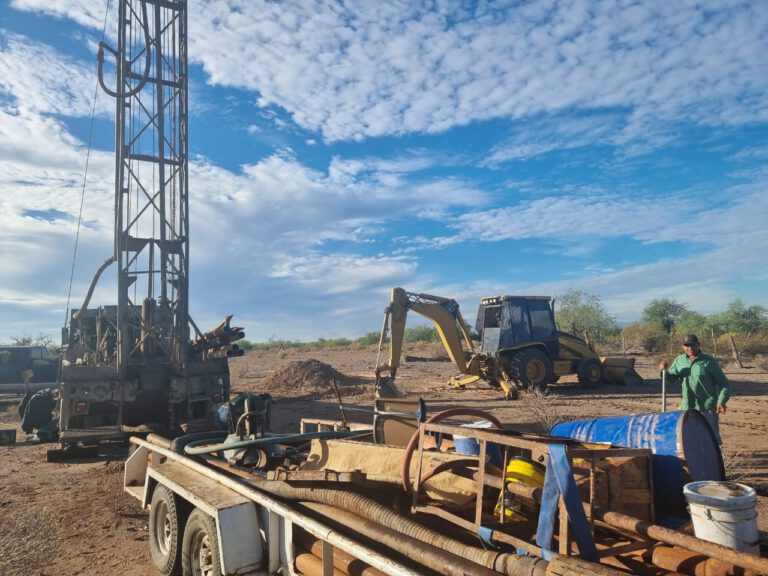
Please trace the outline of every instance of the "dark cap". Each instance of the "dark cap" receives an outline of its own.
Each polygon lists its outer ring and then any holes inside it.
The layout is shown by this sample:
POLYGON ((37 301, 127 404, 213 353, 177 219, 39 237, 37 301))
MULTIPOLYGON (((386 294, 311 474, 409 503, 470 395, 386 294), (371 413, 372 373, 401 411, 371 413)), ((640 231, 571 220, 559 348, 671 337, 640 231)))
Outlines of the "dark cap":
POLYGON ((694 334, 686 334, 683 340, 683 345, 699 345, 699 341, 698 337, 694 334))

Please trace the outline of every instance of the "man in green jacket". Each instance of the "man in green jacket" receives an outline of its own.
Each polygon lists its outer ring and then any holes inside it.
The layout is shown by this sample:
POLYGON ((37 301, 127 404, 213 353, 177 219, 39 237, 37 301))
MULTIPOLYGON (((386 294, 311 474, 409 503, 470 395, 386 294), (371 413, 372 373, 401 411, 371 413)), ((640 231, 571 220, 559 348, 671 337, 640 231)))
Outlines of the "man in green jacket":
POLYGON ((719 414, 726 413, 726 405, 731 393, 729 382, 723 373, 720 366, 715 358, 701 351, 699 340, 695 334, 689 334, 684 337, 683 344, 683 353, 675 358, 671 365, 664 359, 659 366, 661 371, 666 370, 670 376, 682 378, 682 409, 696 409, 707 419, 719 444, 723 444, 719 432, 719 414))

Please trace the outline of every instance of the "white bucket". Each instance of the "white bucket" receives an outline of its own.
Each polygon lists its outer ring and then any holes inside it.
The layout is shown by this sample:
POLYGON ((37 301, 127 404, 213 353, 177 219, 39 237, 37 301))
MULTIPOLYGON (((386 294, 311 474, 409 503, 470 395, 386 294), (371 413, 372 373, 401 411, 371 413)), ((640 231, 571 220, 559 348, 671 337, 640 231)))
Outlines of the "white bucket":
POLYGON ((753 488, 739 483, 718 481, 699 481, 686 484, 684 490, 696 537, 723 545, 737 550, 758 555, 759 551, 756 504, 756 494, 753 488))

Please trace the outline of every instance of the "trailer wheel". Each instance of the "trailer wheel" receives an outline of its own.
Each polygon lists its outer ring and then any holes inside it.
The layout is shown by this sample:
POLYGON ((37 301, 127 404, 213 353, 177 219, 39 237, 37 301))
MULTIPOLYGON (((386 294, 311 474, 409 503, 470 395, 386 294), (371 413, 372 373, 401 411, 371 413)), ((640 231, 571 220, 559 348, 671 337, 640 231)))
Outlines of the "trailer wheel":
POLYGON ((158 485, 153 493, 149 518, 149 529, 150 551, 153 564, 163 576, 178 576, 181 572, 180 554, 181 516, 177 500, 173 492, 163 485, 158 485))
POLYGON ((604 379, 604 369, 602 364, 598 358, 585 358, 579 362, 578 367, 577 376, 579 384, 585 388, 593 388, 603 383, 604 379))
POLYGON ((554 375, 552 362, 544 352, 535 348, 528 348, 513 355, 510 361, 508 369, 515 380, 517 380, 524 388, 531 389, 537 388, 544 391, 549 383, 551 383, 554 375))
POLYGON ((221 576, 221 565, 216 526, 214 519, 197 508, 190 513, 184 532, 182 547, 182 567, 184 576, 221 576))

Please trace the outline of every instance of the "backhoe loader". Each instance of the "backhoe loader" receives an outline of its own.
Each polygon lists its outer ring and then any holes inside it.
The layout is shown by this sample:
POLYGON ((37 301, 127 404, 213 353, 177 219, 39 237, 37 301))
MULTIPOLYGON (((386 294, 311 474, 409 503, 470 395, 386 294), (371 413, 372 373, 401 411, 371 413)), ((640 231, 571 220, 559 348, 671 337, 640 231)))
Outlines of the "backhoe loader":
POLYGON ((399 393, 395 381, 401 355, 407 314, 411 310, 425 317, 433 323, 452 362, 460 373, 449 381, 452 386, 459 387, 482 380, 503 390, 507 398, 516 398, 518 389, 533 388, 544 389, 563 375, 576 374, 581 387, 592 387, 604 383, 640 383, 642 379, 634 368, 634 358, 600 357, 587 337, 583 338, 558 330, 555 323, 552 297, 543 296, 498 296, 482 298, 475 327, 480 339, 480 351, 476 352, 472 337, 455 300, 428 294, 408 292, 401 288, 394 288, 385 315, 380 339, 376 371, 376 391, 379 396, 393 396, 399 393), (389 333, 389 360, 383 364, 379 361, 389 333))

